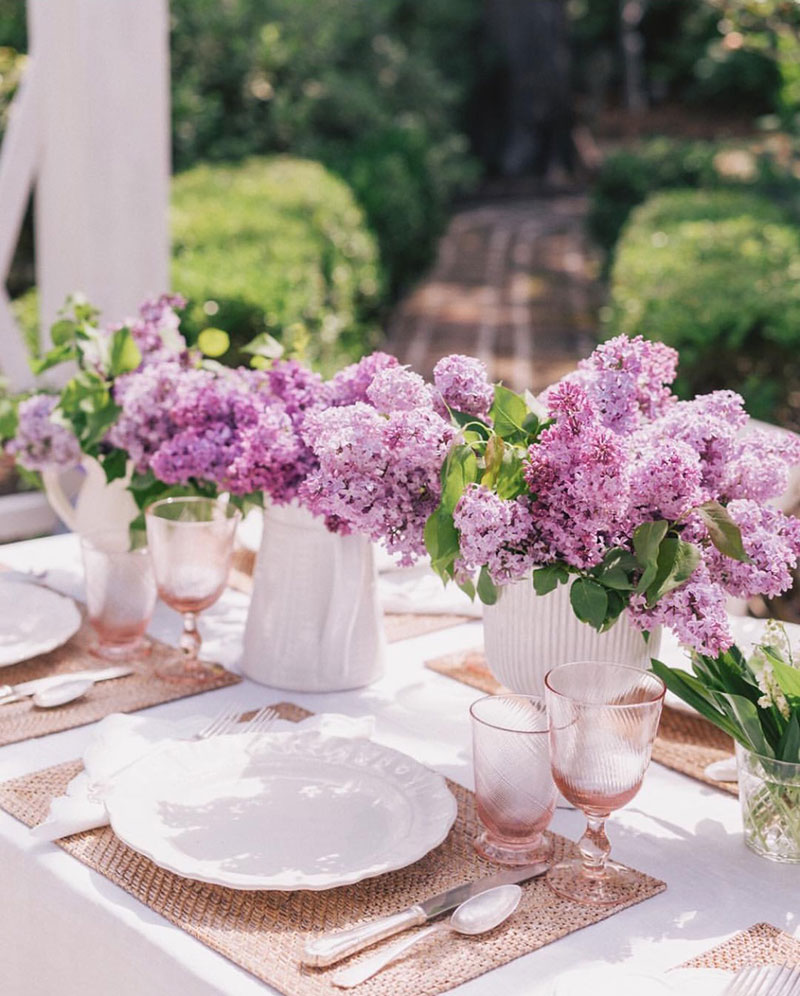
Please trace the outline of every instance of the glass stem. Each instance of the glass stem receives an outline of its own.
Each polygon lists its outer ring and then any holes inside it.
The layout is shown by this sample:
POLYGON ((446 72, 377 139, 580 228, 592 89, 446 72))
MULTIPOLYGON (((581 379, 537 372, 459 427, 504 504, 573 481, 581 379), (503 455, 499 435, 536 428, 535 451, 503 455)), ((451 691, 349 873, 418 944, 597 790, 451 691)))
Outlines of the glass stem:
POLYGON ((185 612, 183 615, 183 630, 180 640, 180 648, 185 658, 192 661, 197 659, 201 643, 201 638, 198 631, 196 621, 196 613, 192 612, 185 612))
POLYGON ((606 815, 599 816, 586 814, 587 818, 587 826, 578 844, 583 860, 583 873, 592 878, 601 878, 605 873, 605 867, 611 848, 605 829, 606 815))

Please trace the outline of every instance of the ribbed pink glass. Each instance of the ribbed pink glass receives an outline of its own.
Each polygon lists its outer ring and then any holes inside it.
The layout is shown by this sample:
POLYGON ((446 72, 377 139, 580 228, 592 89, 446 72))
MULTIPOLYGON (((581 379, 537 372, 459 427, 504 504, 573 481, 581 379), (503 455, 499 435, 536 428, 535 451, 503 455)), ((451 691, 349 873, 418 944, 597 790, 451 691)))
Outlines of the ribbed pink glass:
POLYGON ((476 804, 478 816, 485 829, 473 843, 479 853, 495 862, 511 865, 521 865, 547 859, 552 851, 552 839, 545 831, 553 815, 557 795, 550 768, 547 714, 544 699, 522 695, 498 695, 481 698, 471 706, 476 804))
POLYGON ((148 541, 159 594, 165 603, 182 614, 184 623, 180 644, 184 660, 176 667, 164 666, 157 674, 166 679, 194 679, 207 674, 208 668, 197 661, 201 641, 196 622, 198 613, 216 602, 224 590, 230 569, 234 538, 241 512, 225 501, 198 497, 165 498, 147 507, 145 513, 148 541))
POLYGON ((587 828, 579 843, 582 859, 555 865, 548 874, 549 885, 560 895, 588 904, 613 905, 632 897, 635 884, 628 869, 609 860, 610 846, 603 824, 611 812, 627 804, 638 791, 648 765, 666 690, 662 681, 652 673, 614 663, 590 662, 570 662, 552 669, 545 677, 545 694, 549 716, 551 761, 554 781, 565 798, 583 811, 587 818, 587 828))

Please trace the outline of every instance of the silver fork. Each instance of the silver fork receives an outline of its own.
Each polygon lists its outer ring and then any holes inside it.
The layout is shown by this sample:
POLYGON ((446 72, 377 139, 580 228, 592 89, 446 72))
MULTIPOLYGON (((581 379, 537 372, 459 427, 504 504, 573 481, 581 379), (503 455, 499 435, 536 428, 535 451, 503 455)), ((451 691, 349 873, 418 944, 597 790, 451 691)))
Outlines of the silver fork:
POLYGON ((240 722, 241 712, 241 707, 233 707, 225 709, 194 735, 194 739, 205 739, 234 732, 239 733, 265 732, 270 726, 280 718, 279 713, 272 706, 264 706, 244 723, 240 722))
POLYGON ((237 707, 231 707, 224 709, 193 735, 193 739, 201 740, 228 732, 239 720, 241 709, 237 707))
POLYGON ((276 709, 270 706, 264 706, 248 721, 244 725, 241 731, 246 733, 261 732, 267 731, 274 723, 280 719, 280 716, 276 709))
POLYGON ((792 967, 788 964, 763 966, 751 965, 740 970, 723 991, 722 996, 797 996, 800 991, 800 966, 792 967))

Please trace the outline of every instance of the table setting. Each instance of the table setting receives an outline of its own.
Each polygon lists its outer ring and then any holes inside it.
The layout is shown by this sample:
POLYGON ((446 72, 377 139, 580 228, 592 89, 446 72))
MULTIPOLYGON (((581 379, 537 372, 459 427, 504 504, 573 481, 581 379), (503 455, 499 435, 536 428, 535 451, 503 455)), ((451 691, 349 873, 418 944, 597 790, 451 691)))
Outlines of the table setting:
POLYGON ((742 408, 730 391, 684 403, 671 396, 672 350, 641 340, 613 339, 538 399, 489 384, 479 360, 446 356, 429 384, 385 354, 374 353, 324 381, 293 359, 228 371, 174 339, 180 301, 164 297, 128 326, 102 329, 93 314, 76 315, 68 352, 80 370, 71 389, 21 400, 10 450, 62 504, 58 471, 82 462, 88 469, 68 533, 0 548, 0 853, 9 869, 7 910, 0 923, 15 992, 48 992, 69 949, 86 947, 66 910, 87 912, 94 956, 60 989, 101 992, 113 977, 119 992, 277 993, 306 996, 358 988, 366 994, 533 992, 556 996, 607 984, 608 991, 800 994, 794 896, 799 855, 800 692, 792 628, 731 617, 725 598, 780 589, 800 554, 800 525, 768 504, 800 453, 739 432, 742 408), (90 365, 108 384, 92 421, 72 402, 90 365), (34 921, 55 937, 53 964, 32 966, 34 921), (133 956, 141 968, 121 983, 115 969, 133 956), (250 569, 233 566, 241 548, 251 550, 250 569))

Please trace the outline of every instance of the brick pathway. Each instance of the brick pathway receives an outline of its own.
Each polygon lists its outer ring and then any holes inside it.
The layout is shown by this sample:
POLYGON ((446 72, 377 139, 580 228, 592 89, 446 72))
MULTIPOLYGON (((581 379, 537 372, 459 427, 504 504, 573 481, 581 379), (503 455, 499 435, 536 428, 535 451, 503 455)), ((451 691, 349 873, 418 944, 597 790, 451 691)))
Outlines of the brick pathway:
POLYGON ((496 202, 463 210, 455 215, 441 241, 434 269, 398 306, 389 328, 389 349, 424 376, 429 377, 437 359, 454 352, 478 356, 486 362, 492 377, 517 390, 527 387, 536 393, 566 372, 593 349, 600 292, 595 276, 597 264, 583 229, 587 202, 583 196, 566 195, 496 202))

